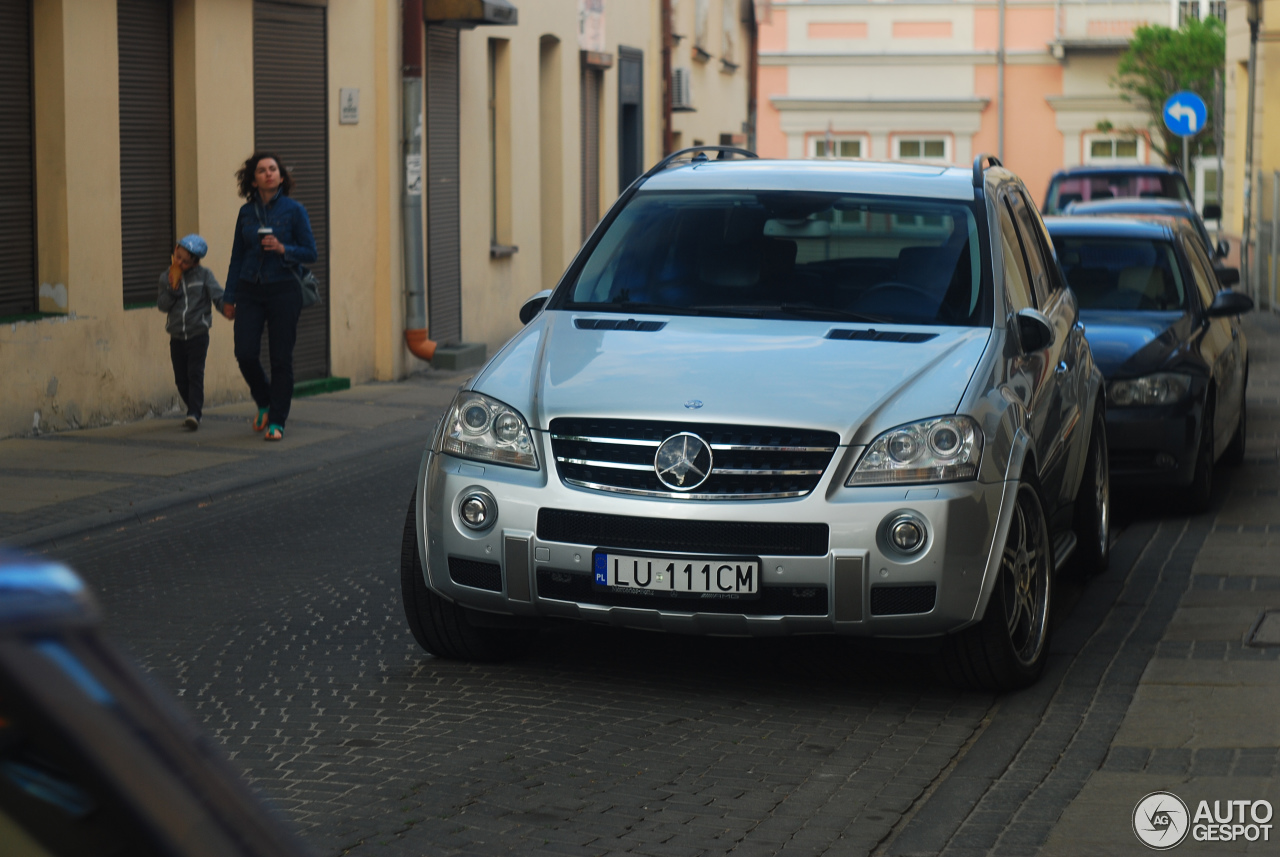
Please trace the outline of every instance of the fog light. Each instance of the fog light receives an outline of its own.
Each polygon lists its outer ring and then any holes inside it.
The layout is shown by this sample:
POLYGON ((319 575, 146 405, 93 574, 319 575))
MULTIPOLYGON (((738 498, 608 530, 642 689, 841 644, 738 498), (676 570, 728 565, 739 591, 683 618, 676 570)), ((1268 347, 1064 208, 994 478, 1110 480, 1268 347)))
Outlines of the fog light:
POLYGON ((472 489, 462 497, 458 509, 460 519, 465 526, 473 530, 483 530, 492 526, 497 516, 497 509, 496 502, 490 493, 481 489, 472 489))
POLYGON ((910 554, 916 552, 924 545, 926 537, 925 524, 913 515, 902 514, 893 518, 889 523, 885 531, 889 544, 896 550, 905 554, 910 554))

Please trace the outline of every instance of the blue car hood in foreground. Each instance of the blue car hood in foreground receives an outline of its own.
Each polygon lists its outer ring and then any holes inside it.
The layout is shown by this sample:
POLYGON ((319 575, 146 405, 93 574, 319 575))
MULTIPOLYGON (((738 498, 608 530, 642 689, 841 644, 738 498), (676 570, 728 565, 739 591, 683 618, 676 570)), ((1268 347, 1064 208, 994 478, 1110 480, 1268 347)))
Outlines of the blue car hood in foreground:
MULTIPOLYGON (((990 336, 990 328, 875 326, 882 332, 915 332, 935 335, 925 343, 828 339, 829 330, 869 330, 871 324, 669 316, 658 331, 579 329, 574 319, 624 319, 617 315, 544 311, 505 346, 471 387, 520 410, 535 429, 547 429, 551 420, 563 416, 640 419, 777 426, 831 430, 849 444, 854 431, 874 414, 876 431, 913 420, 955 412, 990 336)), ((663 321, 660 317, 640 316, 637 321, 663 321)))
POLYGON ((1105 378, 1110 379, 1118 373, 1126 377, 1134 377, 1158 370, 1167 362, 1171 353, 1186 343, 1191 331, 1191 316, 1183 311, 1080 310, 1080 319, 1085 325, 1085 335, 1096 363, 1105 378))

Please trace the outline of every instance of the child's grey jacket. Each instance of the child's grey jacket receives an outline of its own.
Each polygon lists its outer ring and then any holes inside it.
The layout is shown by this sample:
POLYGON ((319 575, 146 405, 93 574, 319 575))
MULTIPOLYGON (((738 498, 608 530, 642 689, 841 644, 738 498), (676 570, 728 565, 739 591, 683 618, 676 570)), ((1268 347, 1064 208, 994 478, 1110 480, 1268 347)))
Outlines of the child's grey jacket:
POLYGON ((208 332, 211 326, 213 306, 221 309, 224 291, 211 271, 203 266, 199 265, 184 273, 179 289, 170 290, 167 269, 160 276, 157 304, 159 310, 168 314, 166 329, 172 338, 187 340, 208 332))

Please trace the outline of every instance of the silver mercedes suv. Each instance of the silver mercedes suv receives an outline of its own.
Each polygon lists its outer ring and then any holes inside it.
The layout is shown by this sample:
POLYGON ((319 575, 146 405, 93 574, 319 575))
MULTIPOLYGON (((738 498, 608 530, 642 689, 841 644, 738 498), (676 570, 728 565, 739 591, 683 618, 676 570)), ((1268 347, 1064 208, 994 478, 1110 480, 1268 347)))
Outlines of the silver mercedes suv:
POLYGON ((535 295, 520 313, 526 324, 458 394, 424 456, 402 543, 402 591, 408 624, 420 646, 439 657, 500 658, 551 618, 681 633, 762 636, 822 633, 876 637, 937 638, 940 661, 960 684, 1013 688, 1035 680, 1047 657, 1053 577, 1072 557, 1084 570, 1101 571, 1109 556, 1109 484, 1102 384, 1046 231, 1022 183, 994 159, 980 155, 972 170, 896 163, 772 161, 727 148, 711 147, 671 155, 628 188, 595 230, 554 290, 535 295))

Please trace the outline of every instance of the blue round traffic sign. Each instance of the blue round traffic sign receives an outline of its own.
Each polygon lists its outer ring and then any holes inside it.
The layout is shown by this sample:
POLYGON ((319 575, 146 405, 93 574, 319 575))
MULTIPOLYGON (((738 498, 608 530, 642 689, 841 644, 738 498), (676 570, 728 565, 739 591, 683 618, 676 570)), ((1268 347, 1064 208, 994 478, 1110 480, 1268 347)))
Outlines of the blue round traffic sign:
POLYGON ((1207 108, 1203 99, 1192 91, 1180 91, 1169 97, 1163 106, 1163 117, 1166 127, 1174 134, 1180 136, 1192 136, 1202 131, 1207 123, 1207 108))

